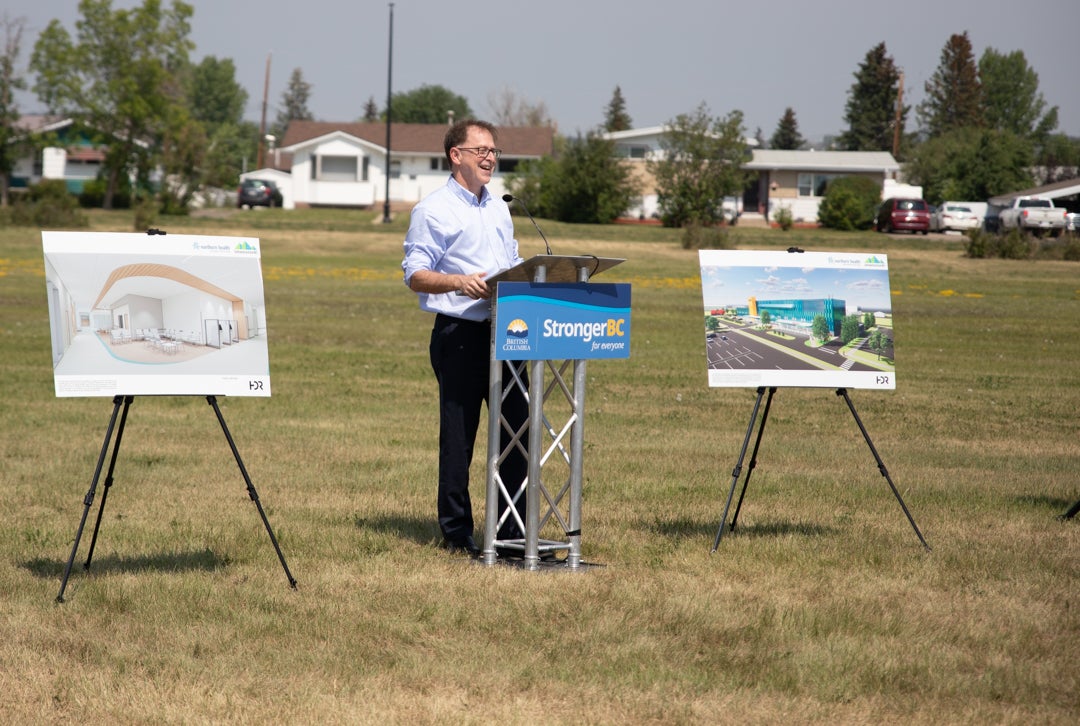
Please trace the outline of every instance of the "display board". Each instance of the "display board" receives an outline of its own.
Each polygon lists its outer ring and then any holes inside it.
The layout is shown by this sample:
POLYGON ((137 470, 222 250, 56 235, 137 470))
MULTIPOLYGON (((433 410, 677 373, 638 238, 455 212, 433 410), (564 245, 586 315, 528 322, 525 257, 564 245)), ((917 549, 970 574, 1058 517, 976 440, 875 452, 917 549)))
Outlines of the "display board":
POLYGON ((788 386, 893 389, 896 385, 893 318, 887 255, 871 253, 793 252, 777 251, 703 250, 699 254, 703 301, 703 330, 710 387, 773 387, 788 386))
POLYGON ((133 395, 191 395, 270 396, 269 362, 259 239, 246 237, 72 232, 42 232, 55 390, 58 397, 133 395))

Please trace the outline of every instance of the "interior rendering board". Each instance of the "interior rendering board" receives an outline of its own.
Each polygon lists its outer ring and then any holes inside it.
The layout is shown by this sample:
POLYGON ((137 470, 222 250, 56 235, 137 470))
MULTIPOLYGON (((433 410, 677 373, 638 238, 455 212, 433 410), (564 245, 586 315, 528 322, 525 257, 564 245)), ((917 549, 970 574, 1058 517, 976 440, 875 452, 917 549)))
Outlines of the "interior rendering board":
POLYGON ((259 239, 231 237, 125 233, 47 232, 42 235, 55 390, 58 397, 137 395, 187 395, 270 396, 269 362, 259 239))

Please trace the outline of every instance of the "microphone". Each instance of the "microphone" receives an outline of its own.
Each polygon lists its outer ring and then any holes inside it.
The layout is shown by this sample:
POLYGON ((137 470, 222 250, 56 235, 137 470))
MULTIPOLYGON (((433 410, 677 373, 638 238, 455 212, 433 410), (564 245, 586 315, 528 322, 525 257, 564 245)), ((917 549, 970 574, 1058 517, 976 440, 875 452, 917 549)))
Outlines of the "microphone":
POLYGON ((524 203, 521 199, 519 199, 508 193, 502 196, 502 200, 508 204, 515 201, 518 203, 525 212, 531 221, 545 243, 546 250, 548 257, 553 254, 547 239, 524 203))

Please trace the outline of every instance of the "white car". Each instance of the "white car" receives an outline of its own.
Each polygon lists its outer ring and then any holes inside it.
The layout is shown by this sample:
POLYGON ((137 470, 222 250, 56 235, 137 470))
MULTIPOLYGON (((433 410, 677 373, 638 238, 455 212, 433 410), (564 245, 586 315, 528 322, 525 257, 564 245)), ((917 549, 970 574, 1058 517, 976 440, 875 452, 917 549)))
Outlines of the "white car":
POLYGON ((981 221, 970 207, 954 202, 943 202, 935 211, 931 217, 931 230, 943 232, 954 230, 962 231, 979 228, 981 221))
POLYGON ((1066 216, 1066 230, 1068 231, 1075 232, 1080 231, 1080 213, 1068 213, 1066 216))

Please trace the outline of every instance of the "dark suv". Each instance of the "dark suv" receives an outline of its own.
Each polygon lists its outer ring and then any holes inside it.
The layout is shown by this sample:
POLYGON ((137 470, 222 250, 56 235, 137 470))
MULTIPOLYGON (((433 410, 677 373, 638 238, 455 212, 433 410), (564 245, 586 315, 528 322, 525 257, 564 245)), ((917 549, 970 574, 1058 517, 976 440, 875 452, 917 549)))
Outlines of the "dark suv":
POLYGON ((925 235, 929 232, 931 217, 930 208, 924 200, 907 198, 892 198, 885 200, 879 208, 875 220, 875 229, 880 232, 909 231, 913 233, 920 232, 925 235))
POLYGON ((281 207, 283 199, 281 192, 274 182, 268 180, 254 179, 244 179, 237 190, 237 208, 261 206, 274 207, 281 207))

